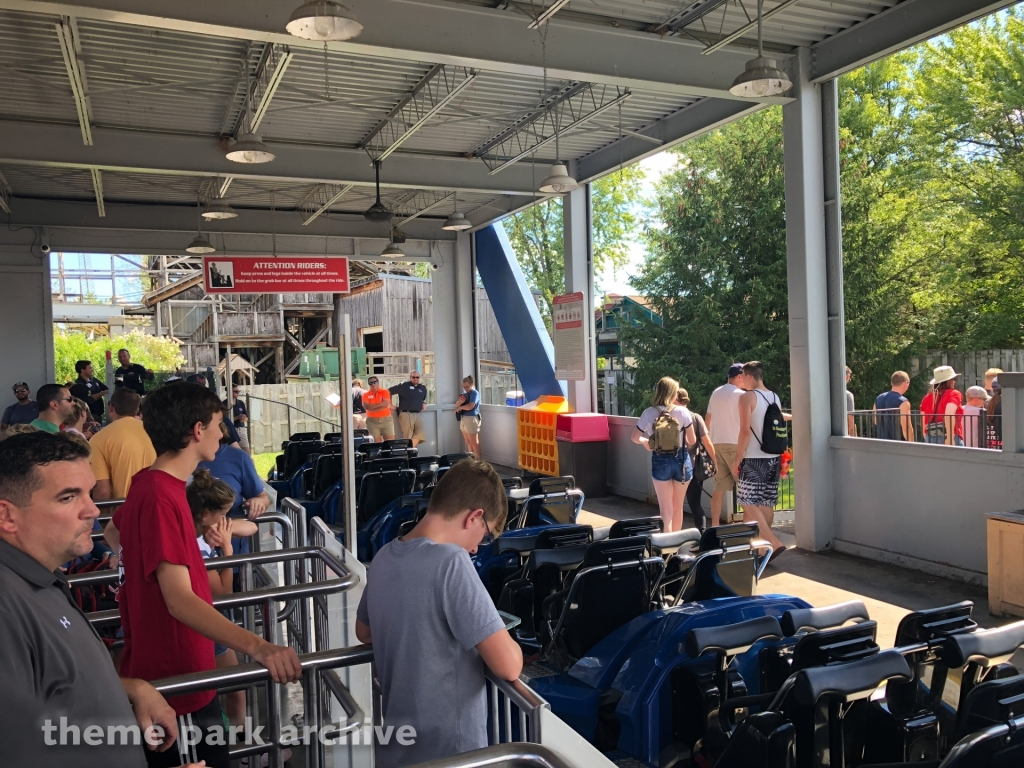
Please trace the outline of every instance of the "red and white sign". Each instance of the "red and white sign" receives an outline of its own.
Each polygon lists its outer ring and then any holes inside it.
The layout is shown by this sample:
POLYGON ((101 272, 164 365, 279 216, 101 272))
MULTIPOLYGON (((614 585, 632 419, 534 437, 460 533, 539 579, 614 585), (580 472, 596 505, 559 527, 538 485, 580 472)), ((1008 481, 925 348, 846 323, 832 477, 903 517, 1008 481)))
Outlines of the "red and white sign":
POLYGON ((330 257, 281 256, 273 257, 219 256, 206 256, 203 260, 206 293, 293 293, 304 292, 349 293, 348 258, 330 257))
POLYGON ((584 325, 584 294, 579 292, 553 297, 553 343, 555 355, 555 371, 557 380, 582 381, 586 376, 586 358, 588 351, 586 340, 586 329, 584 325))

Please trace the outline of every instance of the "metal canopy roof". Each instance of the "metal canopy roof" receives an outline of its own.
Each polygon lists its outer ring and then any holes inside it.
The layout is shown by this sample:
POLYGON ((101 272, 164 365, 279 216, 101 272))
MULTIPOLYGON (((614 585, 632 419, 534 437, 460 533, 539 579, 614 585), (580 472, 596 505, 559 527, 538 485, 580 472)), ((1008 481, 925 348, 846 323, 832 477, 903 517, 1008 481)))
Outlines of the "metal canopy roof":
MULTIPOLYGON (((387 237, 388 225, 364 222, 359 214, 374 201, 372 155, 383 159, 382 198, 411 237, 452 239, 439 225, 457 206, 478 227, 542 198, 535 190, 555 157, 554 124, 558 118, 560 154, 577 177, 586 181, 781 99, 742 101, 727 92, 755 45, 756 0, 569 0, 539 30, 528 29, 532 14, 553 2, 485 0, 348 0, 365 31, 355 40, 323 46, 283 33, 291 4, 277 0, 220 0, 214 3, 178 3, 167 0, 0 0, 0 183, 13 225, 194 233, 198 201, 221 193, 242 215, 240 219, 204 224, 205 231, 267 232, 322 239, 326 231, 356 237, 387 237), (278 159, 265 165, 238 165, 224 159, 224 148, 245 127, 249 111, 278 159)), ((765 0, 765 47, 783 60, 798 46, 811 46, 818 81, 1010 4, 988 0, 765 0)))

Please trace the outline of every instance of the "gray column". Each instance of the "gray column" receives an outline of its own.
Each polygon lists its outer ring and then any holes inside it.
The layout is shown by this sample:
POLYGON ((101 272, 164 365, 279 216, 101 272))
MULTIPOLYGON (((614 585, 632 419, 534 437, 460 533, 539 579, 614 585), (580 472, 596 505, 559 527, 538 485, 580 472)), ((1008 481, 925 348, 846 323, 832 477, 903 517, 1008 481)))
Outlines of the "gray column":
POLYGON ((1011 453, 1019 453, 1024 452, 1024 373, 1014 372, 1000 374, 998 378, 1001 387, 1002 419, 1002 450, 1011 453))
POLYGON ((443 263, 432 274, 432 318, 434 341, 434 370, 438 419, 437 449, 439 453, 461 450, 461 441, 457 423, 451 414, 456 400, 461 393, 461 379, 468 374, 476 375, 472 289, 473 274, 470 235, 460 232, 454 248, 445 243, 439 243, 438 247, 443 249, 443 263))
POLYGON ((26 381, 33 393, 41 385, 54 381, 54 347, 49 259, 49 254, 40 253, 38 246, 31 245, 35 233, 24 231, 16 234, 25 240, 25 244, 5 246, 0 252, 0 326, 8 331, 0 337, 0 356, 5 362, 5 373, 10 383, 26 381))
POLYGON ((570 409, 576 412, 596 412, 596 359, 594 309, 594 284, 592 240, 590 185, 586 184, 563 197, 563 234, 565 261, 565 293, 582 292, 584 296, 585 340, 587 348, 585 375, 585 380, 566 382, 570 409))
POLYGON ((809 82, 810 51, 800 48, 791 62, 794 101, 784 107, 784 136, 787 244, 794 458, 798 468, 795 474, 797 539, 799 547, 814 550, 826 547, 834 536, 832 467, 829 443, 832 426, 827 249, 824 130, 821 87, 809 82))

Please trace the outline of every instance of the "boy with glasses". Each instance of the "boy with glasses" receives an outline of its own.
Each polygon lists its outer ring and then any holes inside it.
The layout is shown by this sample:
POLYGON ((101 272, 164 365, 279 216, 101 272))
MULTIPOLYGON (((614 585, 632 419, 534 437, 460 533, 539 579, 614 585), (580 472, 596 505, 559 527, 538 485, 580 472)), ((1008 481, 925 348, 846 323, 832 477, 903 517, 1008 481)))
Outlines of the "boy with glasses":
POLYGON ((17 402, 6 408, 0 421, 0 431, 5 431, 11 426, 19 424, 29 424, 39 416, 39 408, 36 402, 30 399, 30 390, 26 382, 18 382, 12 388, 17 402))
POLYGON ((516 680, 522 670, 522 652, 505 628, 469 557, 501 533, 507 514, 507 502, 500 478, 487 462, 467 458, 451 467, 434 489, 426 515, 409 534, 386 545, 375 558, 357 613, 356 635, 361 642, 372 643, 382 689, 385 733, 391 725, 398 737, 376 747, 376 765, 385 768, 437 759, 488 746, 485 665, 502 680, 516 680), (402 726, 411 726, 415 733, 410 737, 402 726))

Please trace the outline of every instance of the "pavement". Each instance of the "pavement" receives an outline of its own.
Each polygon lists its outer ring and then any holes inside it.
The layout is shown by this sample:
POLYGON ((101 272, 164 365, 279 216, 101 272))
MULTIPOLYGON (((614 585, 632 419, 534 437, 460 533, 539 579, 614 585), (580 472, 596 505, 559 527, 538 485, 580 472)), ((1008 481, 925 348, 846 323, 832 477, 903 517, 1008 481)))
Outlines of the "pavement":
MULTIPOLYGON (((832 551, 812 552, 796 548, 794 513, 777 513, 776 534, 789 549, 768 566, 758 586, 758 594, 783 594, 797 596, 818 607, 854 599, 861 599, 878 625, 878 642, 883 648, 892 647, 899 621, 910 612, 970 600, 975 604, 973 618, 982 628, 1001 626, 1020 619, 990 616, 986 589, 879 562, 832 551)), ((586 498, 578 522, 596 527, 606 526, 617 520, 659 515, 657 506, 617 496, 608 496, 603 498, 586 498)), ((499 468, 501 475, 519 475, 519 469, 499 468)), ((693 520, 687 515, 683 526, 693 526, 693 520)))

